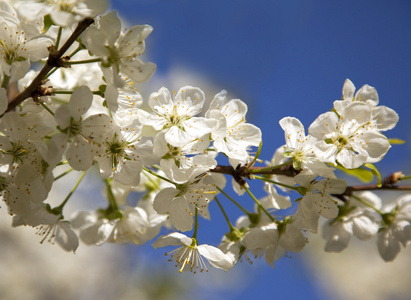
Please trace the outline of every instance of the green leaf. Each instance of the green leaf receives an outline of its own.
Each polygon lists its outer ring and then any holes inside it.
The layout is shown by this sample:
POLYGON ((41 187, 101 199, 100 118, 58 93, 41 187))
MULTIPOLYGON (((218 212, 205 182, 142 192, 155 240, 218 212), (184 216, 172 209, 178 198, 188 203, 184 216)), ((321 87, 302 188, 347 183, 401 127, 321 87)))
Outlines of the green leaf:
POLYGON ((368 163, 363 165, 365 166, 364 167, 371 169, 372 173, 376 176, 377 176, 378 180, 377 186, 380 187, 382 186, 381 180, 382 181, 381 175, 379 171, 375 166, 375 165, 368 163))
POLYGON ((347 169, 339 165, 337 165, 337 169, 338 169, 344 172, 349 175, 357 177, 359 179, 364 182, 371 182, 374 178, 374 173, 361 167, 354 169, 347 169))
POLYGON ((398 138, 391 138, 393 139, 388 139, 390 144, 394 145, 395 144, 404 144, 407 142, 403 140, 398 138))

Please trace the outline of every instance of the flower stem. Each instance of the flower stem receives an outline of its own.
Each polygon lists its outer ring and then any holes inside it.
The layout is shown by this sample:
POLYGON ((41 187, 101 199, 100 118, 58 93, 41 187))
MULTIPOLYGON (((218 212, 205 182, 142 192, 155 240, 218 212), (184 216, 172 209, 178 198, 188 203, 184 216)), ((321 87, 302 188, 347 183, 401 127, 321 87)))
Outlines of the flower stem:
POLYGON ((144 166, 143 170, 161 179, 174 185, 178 185, 167 178, 164 177, 152 171, 145 167, 144 166))
POLYGON ((62 26, 60 26, 58 31, 55 47, 55 49, 58 49, 61 38, 62 32, 62 28, 63 30, 62 26))
POLYGON ((58 209, 61 211, 72 195, 77 188, 86 173, 86 171, 82 172, 82 173, 74 186, 65 199, 57 208, 58 209))
POLYGON ((298 191, 298 188, 278 182, 272 180, 267 178, 255 175, 254 174, 254 178, 259 179, 263 181, 269 182, 274 184, 277 185, 285 187, 293 190, 298 191))
POLYGON ((252 213, 250 213, 245 209, 236 201, 231 197, 223 190, 217 186, 217 189, 232 202, 242 211, 248 216, 252 215, 250 214, 252 213))
POLYGON ((112 180, 106 178, 105 181, 104 179, 106 185, 108 198, 109 206, 115 211, 119 210, 118 209, 118 206, 114 195, 112 190, 110 181, 112 180))
POLYGON ((71 58, 80 51, 84 49, 86 49, 81 45, 83 44, 79 44, 79 46, 68 56, 71 58))
POLYGON ((56 67, 55 67, 43 78, 46 79, 48 78, 57 70, 59 69, 56 67))
POLYGON ((143 172, 143 173, 146 177, 154 186, 157 190, 161 190, 160 186, 149 176, 148 175, 148 174, 143 172))
POLYGON ((259 207, 260 208, 264 211, 265 214, 269 217, 271 221, 277 223, 277 222, 268 211, 264 208, 260 202, 251 192, 247 187, 244 187, 248 194, 249 194, 259 207))
POLYGON ((51 110, 46 104, 43 103, 45 102, 40 102, 40 105, 53 116, 54 116, 54 112, 52 111, 51 110))
POLYGON ((355 199, 365 205, 371 208, 375 211, 379 213, 381 215, 382 215, 384 214, 385 213, 375 207, 371 204, 366 201, 365 201, 359 197, 354 195, 351 195, 351 197, 355 199))
POLYGON ((192 238, 195 239, 197 239, 197 235, 198 223, 198 209, 195 209, 195 225, 193 234, 192 238))
POLYGON ((57 166, 59 166, 63 165, 68 164, 68 161, 62 161, 58 163, 57 166))
POLYGON ((61 178, 68 174, 74 170, 75 169, 71 168, 67 170, 66 171, 59 175, 54 178, 54 181, 56 181, 61 178))
POLYGON ((215 198, 214 198, 223 214, 226 221, 230 229, 230 231, 234 230, 234 227, 228 217, 220 202, 216 196, 215 198))

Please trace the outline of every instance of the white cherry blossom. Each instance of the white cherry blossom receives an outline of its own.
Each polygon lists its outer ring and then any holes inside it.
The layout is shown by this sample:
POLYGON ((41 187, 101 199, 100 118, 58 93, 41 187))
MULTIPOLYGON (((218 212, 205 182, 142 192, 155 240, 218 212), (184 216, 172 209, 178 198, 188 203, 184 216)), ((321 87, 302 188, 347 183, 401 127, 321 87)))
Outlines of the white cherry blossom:
POLYGON ((109 0, 44 0, 40 1, 34 0, 17 0, 16 4, 20 13, 25 17, 32 20, 33 19, 42 18, 46 15, 49 14, 54 23, 61 26, 69 26, 76 22, 78 22, 87 17, 92 18, 105 12, 109 7, 109 0))
POLYGON ((160 162, 160 166, 162 170, 167 176, 171 180, 176 183, 184 183, 191 177, 199 175, 213 168, 217 165, 217 161, 205 151, 210 143, 208 135, 194 140, 180 147, 169 145, 164 138, 165 132, 161 132, 156 135, 154 143, 154 154, 161 158, 160 162))
POLYGON ((214 97, 206 114, 207 118, 218 120, 218 127, 211 132, 214 148, 218 151, 226 154, 229 158, 241 160, 244 160, 248 158, 247 148, 251 146, 259 146, 261 139, 261 130, 254 125, 247 123, 246 122, 245 116, 247 112, 247 105, 239 99, 227 100, 226 96, 227 92, 223 90, 214 97))
POLYGON ((206 244, 198 245, 196 238, 190 238, 178 232, 175 232, 168 235, 159 237, 152 245, 155 249, 160 247, 173 246, 180 246, 180 247, 171 252, 165 254, 170 255, 171 259, 175 259, 176 265, 179 269, 180 273, 184 271, 190 271, 194 273, 206 271, 209 272, 202 257, 206 258, 211 265, 216 268, 222 269, 227 272, 234 264, 234 263, 229 255, 225 254, 218 248, 206 244))
POLYGON ((301 173, 295 177, 295 179, 302 189, 303 197, 299 202, 298 210, 294 218, 295 222, 302 227, 313 232, 317 232, 318 226, 318 220, 320 215, 328 219, 335 218, 338 214, 337 201, 329 195, 334 194, 341 194, 346 190, 347 184, 343 179, 323 178, 317 179, 315 175, 301 173))
POLYGON ((384 131, 389 130, 395 127, 398 122, 399 118, 398 114, 392 109, 382 105, 378 105, 379 103, 379 98, 376 89, 366 84, 359 89, 354 96, 355 88, 353 83, 348 79, 344 82, 343 91, 343 101, 334 101, 334 109, 336 109, 337 113, 341 114, 344 107, 355 101, 361 102, 365 103, 371 107, 372 119, 372 124, 376 129, 380 131, 384 131))
POLYGON ((308 135, 306 137, 304 127, 298 119, 291 117, 286 117, 280 120, 280 125, 284 131, 286 144, 284 146, 283 156, 292 160, 294 169, 298 170, 301 169, 316 175, 332 178, 336 178, 332 169, 318 159, 315 155, 313 147, 319 141, 312 136, 308 135))
POLYGON ((395 203, 390 204, 383 207, 382 211, 386 213, 383 216, 383 229, 379 231, 377 244, 379 253, 385 261, 393 261, 401 250, 401 246, 406 247, 411 241, 411 196, 409 193, 398 198, 395 203))
POLYGON ((66 150, 66 157, 71 167, 77 170, 86 170, 92 165, 94 156, 104 153, 103 144, 106 136, 105 133, 110 127, 110 120, 108 116, 103 114, 93 115, 84 120, 82 116, 87 112, 91 105, 93 96, 88 87, 83 86, 76 89, 73 93, 68 104, 60 105, 55 113, 55 118, 58 124, 58 128, 60 132, 56 134, 51 138, 47 159, 50 164, 55 164, 60 161, 65 150, 66 150))
POLYGON ((165 132, 165 139, 168 144, 175 146, 182 146, 197 138, 200 138, 212 132, 217 124, 216 120, 207 119, 202 117, 194 117, 201 112, 205 99, 204 92, 199 88, 188 86, 184 86, 174 96, 174 101, 169 91, 164 87, 160 88, 158 92, 151 94, 149 98, 149 105, 152 111, 151 114, 141 109, 138 115, 139 119, 142 124, 152 126, 155 130, 165 132))
POLYGON ((206 174, 192 177, 185 183, 176 185, 176 186, 163 189, 156 196, 154 202, 154 209, 160 214, 169 213, 171 223, 178 231, 188 231, 193 229, 193 217, 196 209, 203 218, 210 219, 208 207, 209 204, 214 198, 217 193, 217 187, 216 183, 218 182, 220 188, 223 188, 225 184, 225 178, 219 174, 213 174, 210 176, 206 174))
POLYGON ((309 128, 309 133, 321 141, 315 143, 314 150, 316 155, 321 161, 334 164, 339 163, 344 167, 348 169, 356 168, 365 163, 374 163, 380 161, 384 156, 390 147, 390 143, 386 137, 371 126, 371 109, 366 103, 356 101, 343 108, 339 115, 333 112, 328 112, 321 115, 313 122, 309 128))
POLYGON ((91 26, 82 36, 82 40, 89 50, 99 57, 103 59, 101 66, 105 77, 108 83, 113 83, 117 86, 122 87, 124 83, 119 74, 121 72, 133 81, 141 82, 146 80, 155 72, 156 65, 152 63, 144 63, 136 57, 143 54, 145 50, 145 40, 154 28, 148 25, 136 25, 123 33, 121 27, 121 21, 118 17, 115 11, 108 13, 100 18, 95 26, 91 26))
MULTIPOLYGON (((379 227, 378 219, 374 211, 369 207, 354 199, 351 202, 339 207, 339 215, 336 219, 325 222, 323 228, 323 237, 327 242, 325 246, 325 252, 342 252, 348 245, 352 236, 356 237, 360 240, 366 240, 370 239, 377 234, 379 227)), ((381 200, 374 194, 370 192, 364 192, 356 196, 378 209, 381 207, 381 200)))

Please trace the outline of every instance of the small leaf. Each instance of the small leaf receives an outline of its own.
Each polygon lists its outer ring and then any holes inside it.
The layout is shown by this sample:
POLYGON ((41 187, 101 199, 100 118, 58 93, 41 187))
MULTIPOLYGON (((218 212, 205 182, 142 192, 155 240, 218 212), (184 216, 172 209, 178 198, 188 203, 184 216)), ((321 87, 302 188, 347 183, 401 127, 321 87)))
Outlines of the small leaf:
POLYGON ((382 186, 381 180, 382 181, 381 175, 377 168, 376 169, 375 165, 367 163, 368 164, 364 164, 364 167, 371 169, 373 174, 377 176, 378 180, 377 186, 380 187, 382 186))
POLYGON ((338 169, 348 174, 349 175, 357 177, 359 179, 364 182, 370 182, 373 180, 374 176, 373 172, 360 167, 355 169, 346 169, 343 167, 339 165, 337 165, 337 169, 338 169))
POLYGON ((407 142, 403 140, 398 138, 391 138, 393 139, 388 139, 390 144, 394 145, 395 144, 404 144, 407 142))

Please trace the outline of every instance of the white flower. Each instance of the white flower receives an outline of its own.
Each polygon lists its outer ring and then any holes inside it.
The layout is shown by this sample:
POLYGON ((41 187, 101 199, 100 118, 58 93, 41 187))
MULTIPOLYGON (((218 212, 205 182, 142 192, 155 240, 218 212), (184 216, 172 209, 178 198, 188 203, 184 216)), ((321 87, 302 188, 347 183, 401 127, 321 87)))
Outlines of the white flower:
POLYGON ((99 164, 100 171, 101 175, 105 178, 113 177, 117 181, 125 185, 138 186, 140 179, 140 174, 144 164, 155 164, 157 161, 152 154, 152 141, 146 137, 139 138, 140 130, 138 127, 132 127, 132 123, 130 127, 123 128, 119 128, 113 125, 105 134, 106 136, 104 142, 102 142, 103 153, 96 156, 95 159, 99 164))
POLYGON ((75 252, 79 244, 78 238, 71 228, 69 221, 64 221, 60 219, 54 223, 48 224, 42 224, 37 227, 37 234, 44 237, 43 238, 40 243, 42 243, 46 240, 53 245, 55 242, 67 252, 75 252))
POLYGON ((113 211, 109 209, 105 210, 86 212, 76 212, 72 217, 71 223, 74 228, 79 228, 80 232, 80 239, 85 243, 91 245, 99 245, 107 241, 109 242, 120 243, 132 242, 138 244, 145 242, 147 240, 144 236, 148 227, 147 215, 143 209, 136 207, 125 206, 124 210, 113 211))
POLYGON ((14 112, 9 112, 2 117, 0 125, 0 131, 3 135, 0 138, 0 152, 1 150, 0 162, 2 166, 6 166, 13 171, 14 180, 19 184, 19 182, 29 182, 35 179, 45 171, 44 159, 36 145, 40 148, 45 145, 39 138, 36 128, 31 129, 29 126, 34 124, 29 124, 21 116, 14 112), (24 173, 19 170, 22 166, 30 167, 33 173, 28 175, 27 170, 24 173))
POLYGON ((40 29, 32 24, 26 24, 18 18, 18 15, 10 5, 6 1, 1 1, 0 4, 2 8, 0 15, 0 47, 1 51, 0 58, 0 68, 6 75, 10 77, 10 82, 16 81, 24 76, 29 71, 30 61, 37 61, 48 56, 48 47, 52 45, 53 41, 50 37, 40 34, 40 29))
POLYGON ((365 103, 371 107, 372 119, 372 126, 380 131, 384 131, 389 130, 395 127, 398 122, 399 118, 398 114, 393 110, 385 106, 378 106, 379 98, 376 89, 366 84, 357 91, 354 96, 355 88, 353 83, 348 79, 344 82, 343 91, 343 101, 334 101, 334 108, 340 115, 344 107, 355 101, 361 102, 365 103))
POLYGON ((54 165, 60 161, 63 154, 67 146, 66 157, 71 167, 77 170, 86 170, 92 165, 94 156, 103 153, 103 143, 106 136, 106 132, 110 127, 110 119, 107 115, 101 114, 93 115, 84 120, 82 116, 87 112, 91 105, 93 96, 88 87, 83 86, 76 89, 73 93, 68 104, 60 105, 55 113, 55 118, 58 124, 59 133, 55 134, 51 139, 49 145, 49 149, 47 159, 50 164, 54 165))
MULTIPOLYGON (((336 219, 325 222, 323 228, 323 237, 327 242, 325 248, 325 252, 342 252, 348 245, 352 235, 356 236, 359 240, 368 240, 377 234, 379 227, 376 216, 372 209, 360 202, 354 203, 350 203, 357 200, 353 200, 343 206, 340 207, 339 215, 336 219)), ((363 200, 373 205, 374 207, 379 209, 381 206, 381 200, 374 194, 368 191, 357 195, 359 197, 363 200)))
POLYGON ((209 135, 194 140, 180 147, 170 145, 165 141, 164 132, 161 132, 156 135, 154 142, 154 154, 161 158, 160 162, 160 166, 162 170, 167 176, 171 180, 176 183, 184 183, 191 177, 199 175, 213 168, 217 165, 217 161, 205 151, 210 144, 209 135))
POLYGON ((136 25, 131 28, 125 33, 121 33, 121 21, 118 17, 116 12, 112 11, 99 19, 96 26, 92 26, 82 34, 82 42, 88 47, 86 48, 96 55, 103 58, 101 65, 104 75, 108 83, 113 83, 117 86, 121 87, 124 83, 119 74, 120 72, 128 76, 131 80, 139 82, 147 80, 155 70, 156 65, 152 63, 144 63, 136 57, 143 54, 145 50, 145 38, 152 32, 153 28, 148 25, 136 25))
POLYGON ((336 178, 332 169, 322 162, 316 157, 313 149, 314 145, 318 140, 310 135, 306 136, 304 127, 298 119, 291 117, 282 118, 279 123, 284 131, 286 144, 284 148, 283 156, 291 159, 293 163, 293 167, 297 170, 302 169, 316 175, 332 178, 336 178))
POLYGON ((138 108, 140 107, 143 102, 142 96, 137 92, 135 88, 132 88, 132 83, 128 82, 126 86, 119 88, 113 84, 107 85, 104 95, 106 103, 112 114, 114 120, 118 126, 123 127, 129 126, 132 124, 136 124, 138 108))
POLYGON ((321 115, 313 122, 309 128, 309 133, 320 140, 315 145, 314 150, 316 155, 321 161, 335 164, 337 162, 347 169, 351 169, 359 167, 365 163, 374 163, 380 161, 384 156, 390 147, 390 143, 386 137, 371 126, 371 110, 370 106, 362 102, 355 101, 349 104, 340 111, 340 116, 333 112, 328 112, 321 115))
POLYGON ((69 26, 87 17, 91 17, 92 18, 106 11, 109 7, 109 0, 48 0, 39 2, 38 0, 21 0, 17 2, 19 12, 25 17, 31 20, 34 19, 40 19, 49 14, 55 24, 62 26, 69 26))
POLYGON ((168 144, 175 146, 182 146, 197 138, 201 138, 213 131, 218 121, 194 116, 201 112, 205 99, 203 91, 195 87, 187 86, 181 88, 175 95, 173 101, 169 90, 164 87, 160 88, 158 92, 150 94, 149 103, 152 113, 150 113, 140 110, 138 116, 141 123, 152 126, 156 130, 165 132, 165 139, 168 144))
POLYGON ((234 263, 229 255, 225 254, 219 249, 206 244, 200 246, 195 238, 190 238, 180 233, 176 232, 165 236, 161 236, 151 245, 156 249, 160 247, 171 246, 181 246, 170 253, 166 253, 166 255, 170 255, 171 258, 175 260, 181 274, 184 271, 190 271, 194 273, 206 271, 209 272, 202 257, 205 257, 212 266, 227 271, 234 265, 234 263))
POLYGON ((378 250, 382 258, 386 261, 393 261, 401 249, 401 243, 405 248, 411 241, 411 194, 406 194, 397 199, 396 203, 390 204, 382 208, 385 213, 383 216, 383 222, 384 228, 379 231, 377 244, 378 246, 378 250))
MULTIPOLYGON (((285 255, 287 251, 298 252, 304 248, 306 240, 299 227, 296 226, 290 218, 277 223, 272 221, 267 215, 262 214, 259 219, 257 224, 251 224, 250 219, 248 218, 239 219, 235 227, 242 228, 245 233, 240 243, 256 257, 261 257, 263 254, 267 263, 274 268, 274 262, 276 261, 285 255), (248 227, 250 229, 243 229, 248 227)), ((260 210, 256 206, 256 211, 260 210)), ((246 251, 242 250, 243 254, 246 251)))
POLYGON ((274 186, 273 184, 270 184, 266 182, 263 188, 267 191, 268 195, 260 200, 260 202, 266 210, 274 209, 276 210, 289 208, 292 204, 289 196, 283 196, 277 193, 277 191, 274 186))
POLYGON ((318 226, 318 220, 320 215, 326 218, 335 218, 338 214, 337 201, 330 196, 332 194, 342 194, 346 189, 347 183, 342 179, 321 178, 316 180, 316 175, 308 175, 301 173, 295 177, 296 182, 299 184, 303 191, 303 198, 300 200, 297 212, 294 218, 295 222, 302 227, 313 232, 317 232, 318 226))
POLYGON ((247 123, 245 117, 248 108, 244 102, 238 99, 234 99, 229 101, 226 98, 227 91, 223 90, 214 97, 206 114, 207 118, 218 120, 218 127, 211 132, 214 147, 220 152, 225 153, 228 157, 233 159, 244 160, 248 158, 247 148, 251 146, 259 146, 261 139, 261 130, 254 125, 247 123))
POLYGON ((186 183, 163 189, 156 196, 154 202, 154 209, 161 214, 169 213, 171 222, 176 229, 182 231, 188 231, 192 229, 193 225, 193 216, 196 209, 202 217, 209 219, 210 217, 208 209, 208 205, 214 198, 217 192, 216 182, 218 182, 220 188, 223 188, 225 184, 225 177, 218 174, 213 174, 210 176, 205 174, 202 176, 195 176, 190 178, 186 183), (207 180, 212 182, 207 184, 207 180))

